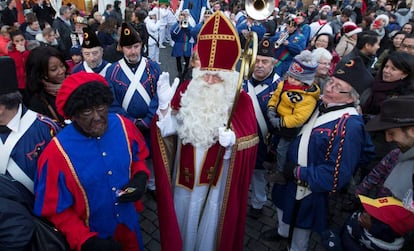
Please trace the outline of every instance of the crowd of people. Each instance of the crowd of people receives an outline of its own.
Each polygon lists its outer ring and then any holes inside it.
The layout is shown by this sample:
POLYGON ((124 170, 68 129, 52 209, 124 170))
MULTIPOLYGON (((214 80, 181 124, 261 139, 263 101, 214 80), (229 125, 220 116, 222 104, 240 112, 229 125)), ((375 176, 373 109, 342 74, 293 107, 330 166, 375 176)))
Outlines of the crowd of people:
POLYGON ((145 192, 156 198, 162 250, 243 250, 246 217, 260 219, 267 200, 267 184, 273 185, 270 192, 277 216, 275 227, 261 234, 260 240, 268 242, 286 241, 290 251, 308 251, 311 232, 333 240, 324 248, 331 250, 399 250, 412 247, 414 224, 414 171, 411 153, 414 148, 414 114, 410 108, 414 103, 414 20, 411 3, 357 0, 336 2, 316 1, 309 3, 282 0, 261 20, 256 20, 246 12, 244 3, 219 1, 200 5, 183 1, 174 7, 166 0, 128 2, 123 14, 118 0, 106 5, 104 13, 99 13, 97 4, 88 14, 69 3, 55 10, 47 0, 23 1, 24 21, 19 22, 16 0, 7 0, 1 13, 0 48, 0 115, 0 187, 13 186, 27 199, 23 204, 10 189, 0 192, 0 232, 13 234, 0 234, 0 250, 29 250, 37 230, 33 222, 33 215, 49 221, 64 236, 71 250, 92 251, 128 251, 145 250, 138 218, 143 209, 141 199, 145 192), (340 230, 328 229, 329 199, 338 192, 349 197, 349 218, 340 230), (252 32, 256 32, 259 41, 256 60, 247 79, 239 78, 239 60, 252 32), (161 71, 160 51, 172 46, 171 58, 175 58, 177 75, 161 71))

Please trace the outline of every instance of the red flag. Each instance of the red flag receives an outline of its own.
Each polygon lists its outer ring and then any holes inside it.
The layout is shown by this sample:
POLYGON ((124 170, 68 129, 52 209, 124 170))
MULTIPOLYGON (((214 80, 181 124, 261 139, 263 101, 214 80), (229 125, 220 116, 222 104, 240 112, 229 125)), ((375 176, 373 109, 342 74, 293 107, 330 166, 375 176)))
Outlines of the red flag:
POLYGON ((393 197, 385 197, 376 199, 372 199, 365 196, 359 195, 361 202, 368 214, 377 219, 385 223, 391 227, 395 232, 401 235, 405 233, 414 229, 414 214, 403 207, 402 202, 398 200, 393 197))

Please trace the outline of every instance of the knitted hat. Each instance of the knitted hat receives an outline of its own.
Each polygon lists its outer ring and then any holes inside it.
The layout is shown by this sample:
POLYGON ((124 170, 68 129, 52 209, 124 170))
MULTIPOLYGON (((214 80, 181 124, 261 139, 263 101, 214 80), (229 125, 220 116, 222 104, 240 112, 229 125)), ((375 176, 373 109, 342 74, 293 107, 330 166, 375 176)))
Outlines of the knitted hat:
POLYGON ((389 23, 389 19, 388 15, 384 14, 382 14, 378 15, 375 19, 376 20, 382 19, 386 22, 385 23, 384 27, 388 25, 389 23))
POLYGON ((76 55, 82 55, 81 51, 81 47, 78 45, 74 45, 76 46, 72 46, 70 50, 70 54, 71 56, 76 55))
POLYGON ((122 23, 120 40, 119 42, 120 46, 129 46, 138 43, 142 42, 142 41, 138 32, 128 23, 122 23))
POLYGON ((273 51, 273 47, 270 42, 269 40, 270 39, 265 37, 265 38, 262 39, 259 44, 257 54, 258 55, 269 57, 273 57, 274 55, 273 51))
POLYGON ((0 85, 0 95, 2 94, 6 94, 14 92, 18 90, 18 86, 15 63, 13 59, 7 56, 3 56, 1 57, 0 58, 0 74, 2 77, 2 81, 0 85))
POLYGON ((90 27, 84 27, 83 30, 83 37, 84 39, 82 43, 82 48, 87 48, 102 47, 96 34, 90 27))
POLYGON ((61 87, 58 92, 56 98, 56 105, 58 113, 68 119, 69 115, 65 114, 64 109, 65 105, 74 91, 84 84, 91 82, 99 82, 104 85, 108 86, 108 84, 104 77, 98 74, 94 73, 89 73, 83 71, 70 75, 63 81, 61 87))
POLYGON ((313 57, 311 52, 307 50, 303 50, 300 54, 295 56, 292 63, 289 68, 287 74, 292 77, 308 85, 310 85, 313 83, 316 72, 318 65, 316 61, 313 57))
POLYGON ((347 37, 350 37, 355 34, 362 32, 362 28, 358 27, 354 22, 348 21, 343 24, 342 29, 344 33, 347 37))

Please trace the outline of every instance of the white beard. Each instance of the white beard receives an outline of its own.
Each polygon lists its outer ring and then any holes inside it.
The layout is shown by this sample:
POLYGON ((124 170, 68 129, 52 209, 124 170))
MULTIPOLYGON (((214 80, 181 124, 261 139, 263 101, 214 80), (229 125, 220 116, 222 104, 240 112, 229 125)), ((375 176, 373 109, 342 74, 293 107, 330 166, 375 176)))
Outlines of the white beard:
MULTIPOLYGON (((218 139, 218 128, 226 126, 232 103, 234 98, 237 81, 237 73, 228 72, 218 74, 224 79, 224 83, 209 85, 203 80, 202 76, 205 72, 201 73, 195 68, 193 74, 194 78, 190 83, 186 91, 182 96, 179 110, 176 117, 178 125, 177 132, 183 144, 191 144, 195 147, 199 147, 208 148, 214 144, 218 139)), ((218 72, 212 72, 214 75, 218 72)))

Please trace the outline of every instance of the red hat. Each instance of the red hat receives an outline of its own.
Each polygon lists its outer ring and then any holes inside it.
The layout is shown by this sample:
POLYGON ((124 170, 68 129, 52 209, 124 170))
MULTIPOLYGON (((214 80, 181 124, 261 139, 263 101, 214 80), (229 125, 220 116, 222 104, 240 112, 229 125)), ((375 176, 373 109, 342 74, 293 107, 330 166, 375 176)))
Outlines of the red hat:
POLYGON ((70 75, 63 81, 62 85, 57 94, 56 99, 56 105, 58 113, 66 118, 69 118, 64 112, 64 108, 66 103, 70 97, 73 92, 78 88, 83 85, 90 82, 99 82, 107 86, 108 84, 104 77, 98 74, 94 73, 89 73, 82 71, 77 73, 70 75))
POLYGON ((198 51, 201 63, 200 70, 209 70, 214 71, 221 70, 234 71, 236 64, 240 57, 241 51, 241 46, 237 31, 235 30, 234 26, 230 21, 221 11, 214 13, 203 26, 198 36, 198 51))
POLYGON ((362 32, 362 28, 358 27, 354 22, 348 21, 349 22, 345 22, 342 27, 344 34, 349 37, 355 34, 362 32))

